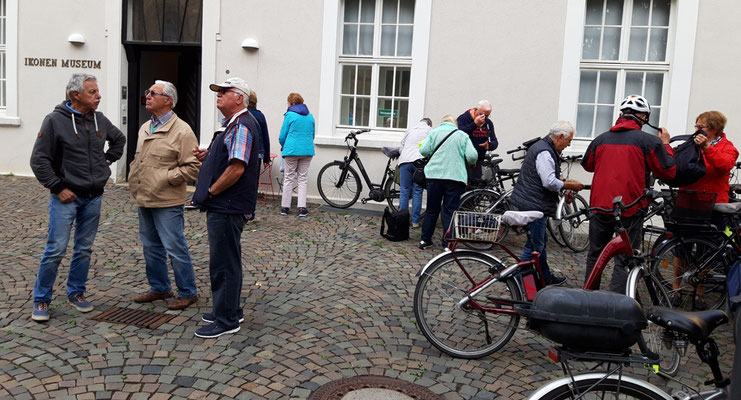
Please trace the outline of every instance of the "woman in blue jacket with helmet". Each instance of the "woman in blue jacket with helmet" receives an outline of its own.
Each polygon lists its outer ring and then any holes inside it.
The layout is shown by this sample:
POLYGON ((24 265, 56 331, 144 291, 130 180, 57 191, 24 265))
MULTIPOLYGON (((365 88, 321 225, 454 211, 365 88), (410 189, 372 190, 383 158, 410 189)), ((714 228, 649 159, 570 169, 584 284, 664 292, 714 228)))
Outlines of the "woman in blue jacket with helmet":
POLYGON ((314 117, 309 111, 301 95, 297 93, 290 93, 287 99, 289 107, 285 115, 279 138, 282 149, 282 154, 284 161, 284 170, 283 191, 281 205, 281 215, 287 215, 291 205, 294 181, 298 177, 298 216, 303 217, 309 214, 306 207, 308 172, 311 160, 315 153, 314 147, 315 125, 314 117))

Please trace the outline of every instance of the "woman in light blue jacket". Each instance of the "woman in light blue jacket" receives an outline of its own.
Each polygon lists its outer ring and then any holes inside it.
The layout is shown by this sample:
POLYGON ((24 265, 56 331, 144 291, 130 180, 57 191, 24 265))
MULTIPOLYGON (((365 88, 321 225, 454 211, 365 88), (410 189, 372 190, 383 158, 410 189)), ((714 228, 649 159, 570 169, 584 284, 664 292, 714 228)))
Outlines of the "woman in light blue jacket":
POLYGON ((294 181, 298 177, 298 216, 303 217, 309 214, 306 206, 308 171, 312 158, 315 154, 314 146, 315 126, 314 117, 303 103, 304 101, 301 95, 297 93, 290 93, 287 99, 289 107, 285 114, 279 137, 284 163, 284 170, 283 191, 281 205, 281 215, 288 215, 291 204, 294 181))
POLYGON ((420 148, 421 155, 430 158, 424 170, 427 181, 427 208, 422 228, 421 241, 418 248, 425 249, 432 246, 432 237, 438 217, 442 210, 443 234, 442 247, 446 246, 445 240, 453 212, 458 209, 461 196, 466 188, 467 177, 466 166, 474 164, 478 158, 478 154, 467 134, 457 128, 457 121, 450 115, 446 115, 442 120, 441 125, 431 131, 420 148), (440 146, 435 153, 435 147, 440 146))

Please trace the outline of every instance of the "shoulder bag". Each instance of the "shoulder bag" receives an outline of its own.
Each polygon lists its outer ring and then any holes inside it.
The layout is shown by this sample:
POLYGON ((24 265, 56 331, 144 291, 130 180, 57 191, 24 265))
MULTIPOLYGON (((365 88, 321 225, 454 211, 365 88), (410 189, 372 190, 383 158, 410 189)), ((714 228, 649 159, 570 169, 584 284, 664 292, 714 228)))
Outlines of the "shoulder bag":
POLYGON ((454 133, 459 129, 454 129, 436 146, 432 153, 428 157, 419 159, 414 161, 413 164, 416 168, 413 174, 412 178, 413 182, 426 189, 426 177, 424 172, 424 168, 431 158, 444 142, 454 133))

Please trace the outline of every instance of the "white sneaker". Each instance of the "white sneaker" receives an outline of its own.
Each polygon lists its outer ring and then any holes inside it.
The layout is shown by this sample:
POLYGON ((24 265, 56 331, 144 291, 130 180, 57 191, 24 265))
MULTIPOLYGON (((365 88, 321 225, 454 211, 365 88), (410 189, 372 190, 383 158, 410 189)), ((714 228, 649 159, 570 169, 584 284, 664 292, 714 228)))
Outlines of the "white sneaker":
POLYGON ((420 224, 418 223, 412 223, 412 228, 419 228, 420 226, 420 224))

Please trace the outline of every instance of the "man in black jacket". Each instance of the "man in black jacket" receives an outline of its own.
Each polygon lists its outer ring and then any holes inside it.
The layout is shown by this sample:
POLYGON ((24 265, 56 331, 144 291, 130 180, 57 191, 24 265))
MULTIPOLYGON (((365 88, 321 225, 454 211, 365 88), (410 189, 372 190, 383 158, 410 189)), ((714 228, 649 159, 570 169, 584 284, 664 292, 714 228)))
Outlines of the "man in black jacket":
POLYGON ((532 259, 532 251, 540 252, 539 260, 545 283, 550 285, 563 283, 565 278, 552 276, 548 265, 546 248, 547 242, 547 217, 554 217, 559 199, 558 192, 563 189, 573 190, 577 191, 583 189, 584 185, 575 180, 561 178, 560 163, 560 153, 571 144, 576 128, 569 122, 563 121, 557 121, 552 126, 548 135, 531 146, 523 162, 520 176, 515 185, 509 203, 521 211, 540 211, 544 213, 544 217, 528 224, 532 240, 528 239, 521 260, 526 261, 532 259))
POLYGON ((84 297, 92 247, 97 232, 100 215, 101 200, 105 185, 111 173, 110 165, 122 156, 126 138, 102 113, 96 111, 101 98, 96 78, 91 75, 78 73, 72 75, 66 89, 68 100, 56 106, 53 112, 45 117, 33 148, 30 163, 36 178, 50 191, 48 240, 40 264, 34 290, 34 309, 31 318, 36 321, 49 321, 48 307, 52 297, 52 291, 59 264, 65 254, 73 222, 75 226, 74 248, 67 283, 67 295, 70 302, 81 312, 89 312, 94 308, 84 297), (106 141, 110 147, 105 151, 106 141))
POLYGON ((461 114, 457 119, 458 128, 468 134, 471 141, 478 153, 478 159, 476 164, 468 170, 469 176, 469 181, 472 179, 480 179, 482 175, 481 163, 486 152, 495 150, 498 146, 498 141, 495 134, 493 123, 489 117, 492 111, 492 107, 489 101, 485 100, 480 100, 476 107, 468 110, 461 114))

